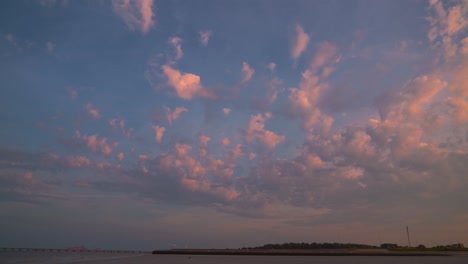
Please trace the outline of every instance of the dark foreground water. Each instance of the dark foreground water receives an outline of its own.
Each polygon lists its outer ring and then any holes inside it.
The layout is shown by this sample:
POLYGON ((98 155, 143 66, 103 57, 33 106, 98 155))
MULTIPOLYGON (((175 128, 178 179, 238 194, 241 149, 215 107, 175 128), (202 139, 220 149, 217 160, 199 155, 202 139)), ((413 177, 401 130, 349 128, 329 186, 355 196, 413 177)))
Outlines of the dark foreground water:
POLYGON ((269 264, 300 264, 304 263, 311 264, 440 264, 468 264, 468 255, 441 257, 437 257, 427 256, 423 257, 399 256, 296 256, 211 256, 165 255, 147 255, 112 253, 90 253, 68 252, 0 252, 0 264, 22 263, 33 264, 63 264, 67 263, 84 264, 144 264, 181 264, 185 263, 196 264, 269 264))

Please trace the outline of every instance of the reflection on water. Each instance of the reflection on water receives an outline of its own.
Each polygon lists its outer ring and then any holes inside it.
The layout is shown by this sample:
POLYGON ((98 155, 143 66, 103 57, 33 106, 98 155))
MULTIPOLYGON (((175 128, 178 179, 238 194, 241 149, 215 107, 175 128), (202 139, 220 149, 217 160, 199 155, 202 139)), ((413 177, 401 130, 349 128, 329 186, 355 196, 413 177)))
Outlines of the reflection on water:
POLYGON ((118 263, 117 259, 122 259, 132 257, 140 256, 143 254, 117 253, 105 253, 83 252, 53 252, 31 251, 23 251, 19 252, 13 251, 0 251, 0 263, 5 264, 19 264, 28 263, 35 264, 52 264, 75 263, 83 262, 88 263, 92 263, 98 260, 114 260, 113 264, 114 263, 118 263))

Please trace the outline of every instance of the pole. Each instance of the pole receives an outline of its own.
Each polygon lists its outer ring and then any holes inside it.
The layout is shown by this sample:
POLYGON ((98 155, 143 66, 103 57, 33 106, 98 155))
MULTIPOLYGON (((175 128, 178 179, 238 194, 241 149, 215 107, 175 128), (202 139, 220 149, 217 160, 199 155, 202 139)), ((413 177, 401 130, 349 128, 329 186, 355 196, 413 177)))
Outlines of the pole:
POLYGON ((406 226, 407 236, 408 240, 408 244, 410 248, 411 247, 410 238, 408 226, 406 226))

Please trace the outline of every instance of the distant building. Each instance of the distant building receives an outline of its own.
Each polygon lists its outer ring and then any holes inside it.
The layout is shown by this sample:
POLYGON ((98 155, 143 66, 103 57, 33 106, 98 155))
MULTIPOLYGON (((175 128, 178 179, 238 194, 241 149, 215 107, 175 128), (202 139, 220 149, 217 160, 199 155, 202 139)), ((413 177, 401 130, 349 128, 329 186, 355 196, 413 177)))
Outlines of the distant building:
POLYGON ((466 248, 463 246, 465 245, 461 243, 458 243, 450 245, 450 247, 455 248, 461 248, 459 249, 466 248))

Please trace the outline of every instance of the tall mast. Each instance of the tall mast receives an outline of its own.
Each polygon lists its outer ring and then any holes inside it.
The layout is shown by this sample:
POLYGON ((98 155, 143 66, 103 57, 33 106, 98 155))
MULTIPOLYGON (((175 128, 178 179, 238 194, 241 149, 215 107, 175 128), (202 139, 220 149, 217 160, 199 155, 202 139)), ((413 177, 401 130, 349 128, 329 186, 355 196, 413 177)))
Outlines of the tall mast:
POLYGON ((411 247, 410 239, 409 230, 408 226, 406 226, 407 235, 408 243, 409 247, 411 247))

